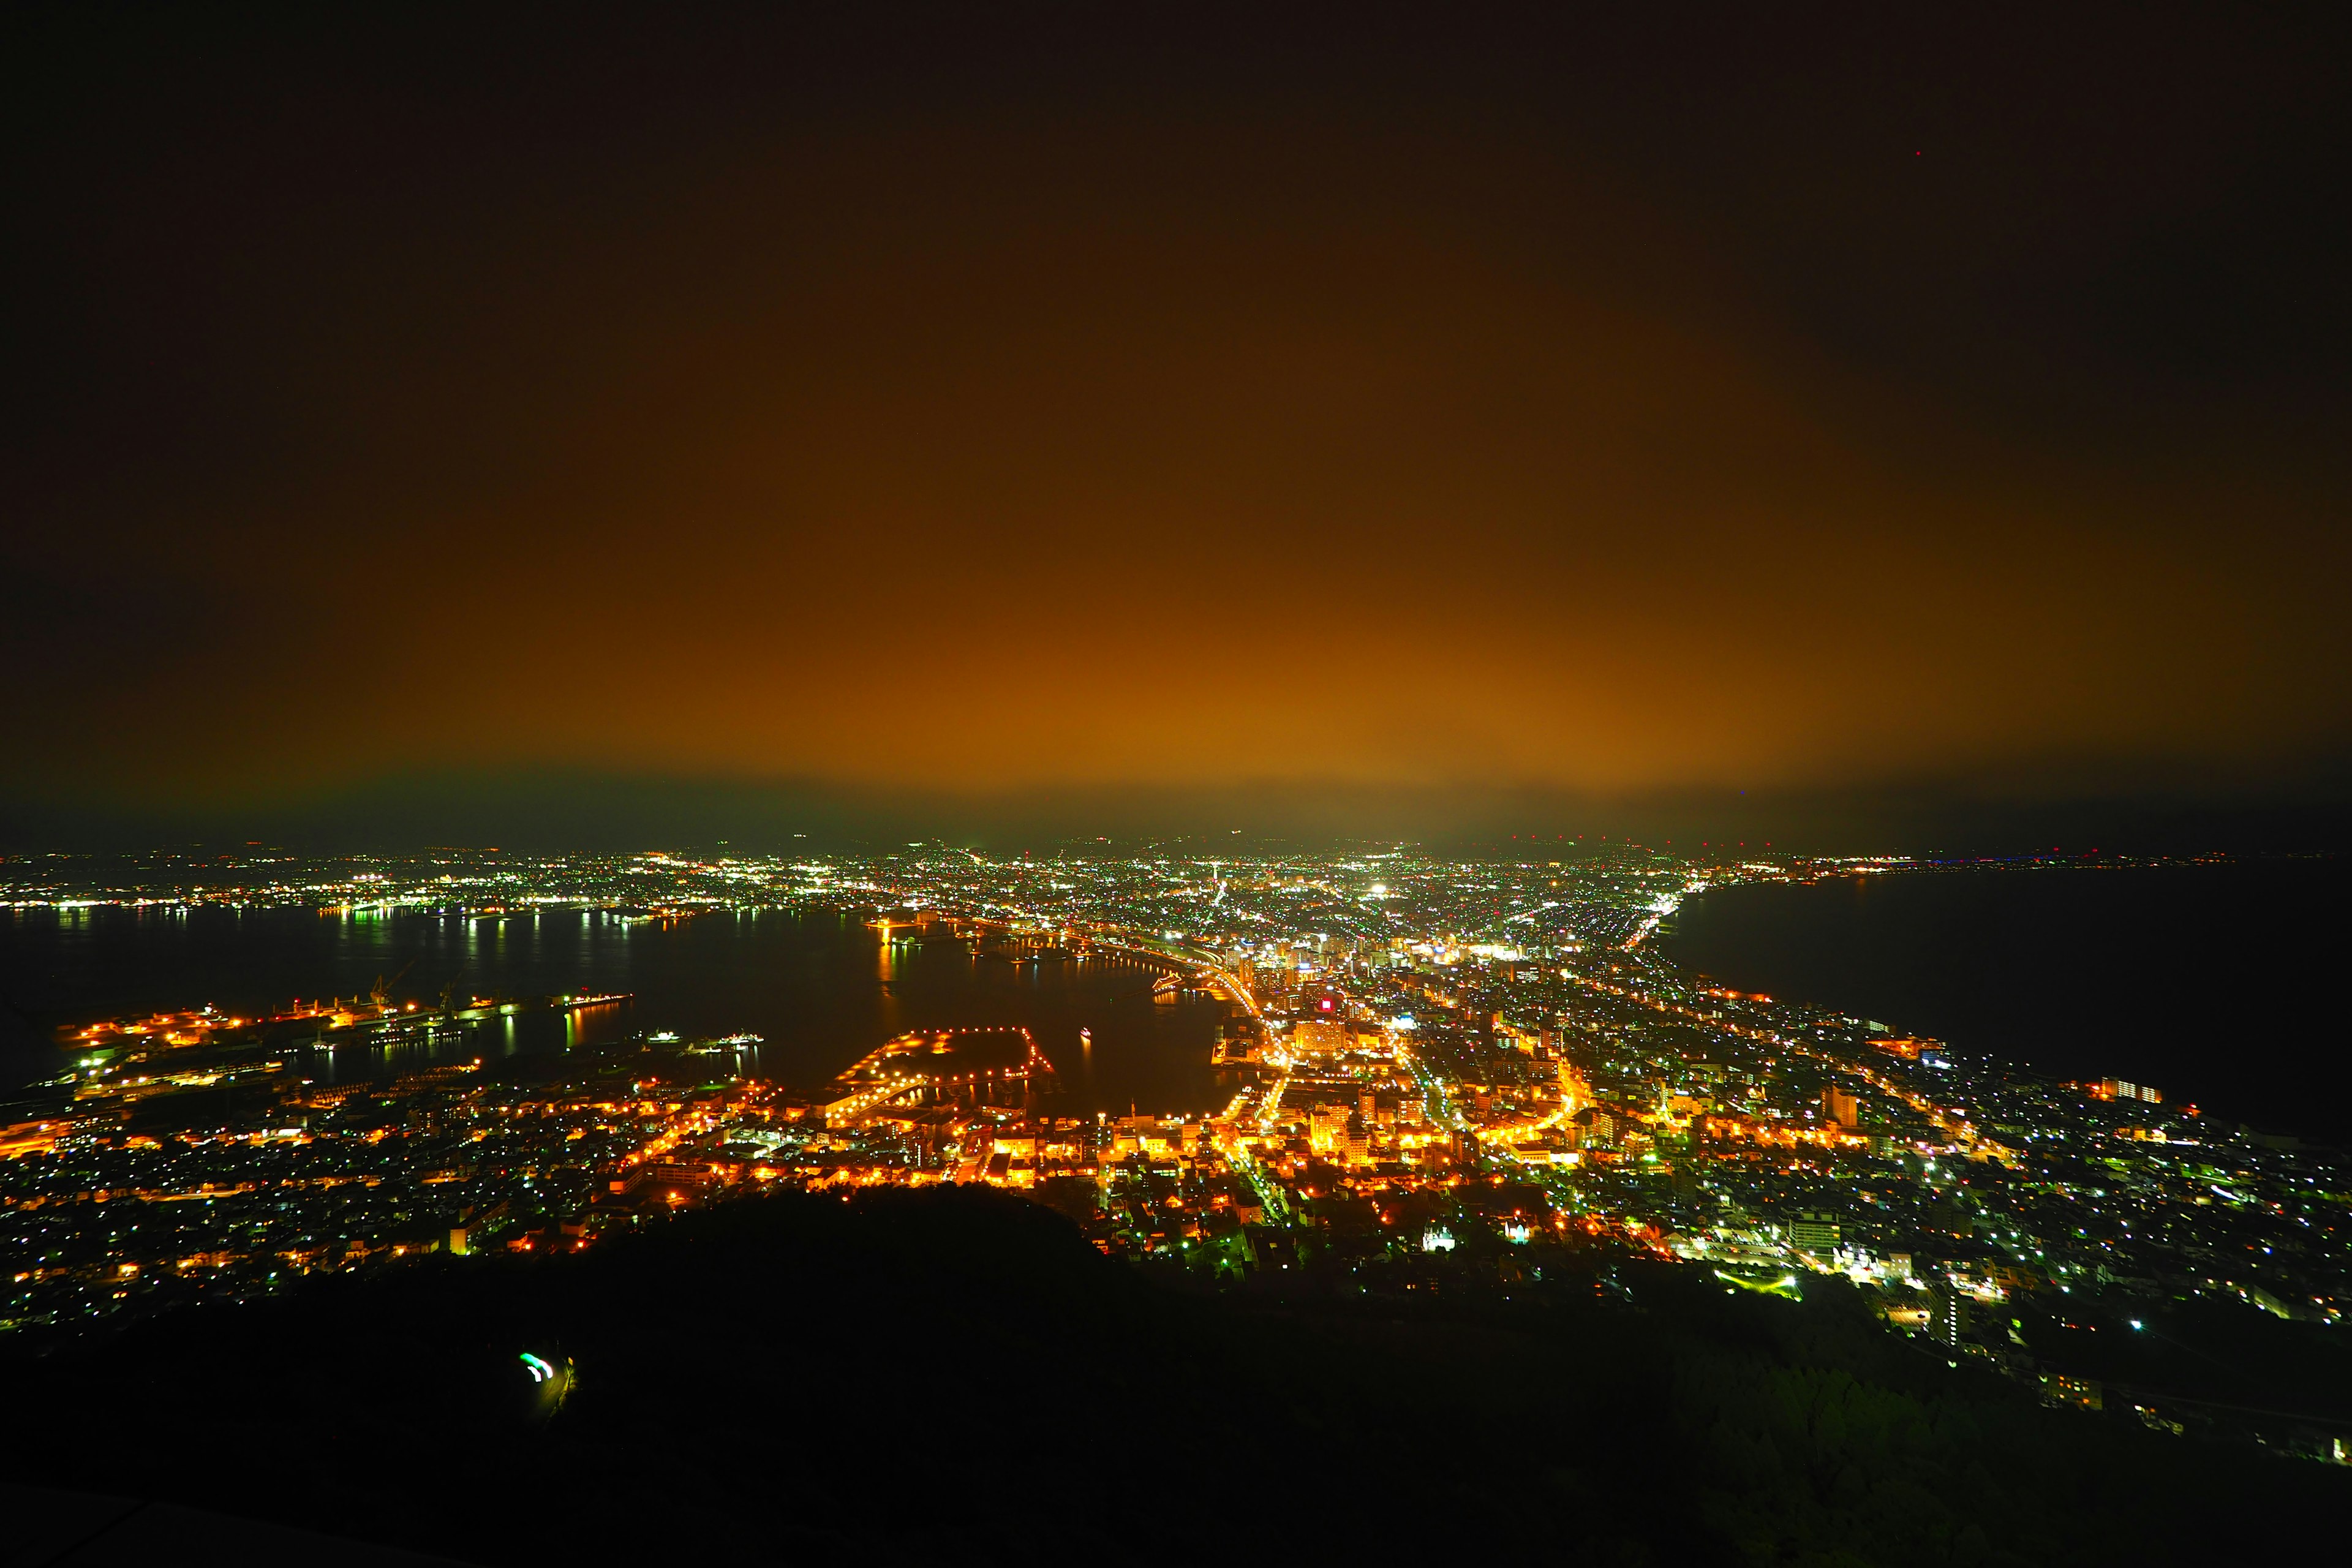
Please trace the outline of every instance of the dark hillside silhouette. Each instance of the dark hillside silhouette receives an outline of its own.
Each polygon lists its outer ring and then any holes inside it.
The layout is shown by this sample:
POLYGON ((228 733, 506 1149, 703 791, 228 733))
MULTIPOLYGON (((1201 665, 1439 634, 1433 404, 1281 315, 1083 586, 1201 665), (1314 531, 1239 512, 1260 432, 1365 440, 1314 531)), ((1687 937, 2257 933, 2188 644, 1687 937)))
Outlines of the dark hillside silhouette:
POLYGON ((1169 1287, 1097 1255, 1059 1215, 992 1191, 941 1189, 753 1200, 691 1215, 572 1259, 436 1261, 369 1279, 328 1278, 267 1304, 172 1311, 108 1341, 16 1367, 12 1471, 21 1479, 180 1500, 489 1563, 682 1560, 720 1562, 1340 1560, 1445 1549, 1567 1561, 2122 1563, 2255 1557, 2352 1502, 2352 1478, 2321 1466, 2156 1436, 2111 1418, 2042 1409, 2013 1384, 1943 1366, 1889 1335, 1833 1284, 1797 1304, 1719 1293, 1703 1273, 1590 1254, 1543 1280, 1463 1287, 1424 1305, 1342 1297, 1215 1296, 1169 1287), (523 1353, 577 1373, 552 1415, 523 1353))

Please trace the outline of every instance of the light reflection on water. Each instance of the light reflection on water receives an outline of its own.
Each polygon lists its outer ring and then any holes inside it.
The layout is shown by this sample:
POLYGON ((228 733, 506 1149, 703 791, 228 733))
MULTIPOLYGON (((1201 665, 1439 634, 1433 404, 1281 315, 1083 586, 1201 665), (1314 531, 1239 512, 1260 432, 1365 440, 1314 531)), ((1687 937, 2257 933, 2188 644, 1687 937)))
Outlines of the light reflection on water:
POLYGON ((713 1076, 736 1069, 812 1091, 881 1041, 909 1029, 971 1025, 1026 1025, 1059 1070, 1068 1110, 1205 1110, 1228 1098, 1208 1064, 1220 1006, 1207 1000, 1154 1003, 1151 970, 1114 960, 1018 965, 956 943, 885 943, 856 920, 833 914, 751 910, 669 923, 574 910, 473 918, 379 911, 196 910, 0 910, 0 999, 5 1002, 10 1083, 61 1070, 47 1032, 58 1023, 210 1004, 247 1015, 322 996, 364 994, 378 976, 400 975, 395 994, 431 1008, 453 981, 457 997, 630 991, 631 1003, 503 1016, 444 1045, 400 1044, 312 1054, 301 1069, 325 1081, 350 1081, 478 1057, 501 1058, 613 1046, 662 1029, 689 1039, 756 1032, 763 1042, 737 1054, 708 1058, 713 1076))

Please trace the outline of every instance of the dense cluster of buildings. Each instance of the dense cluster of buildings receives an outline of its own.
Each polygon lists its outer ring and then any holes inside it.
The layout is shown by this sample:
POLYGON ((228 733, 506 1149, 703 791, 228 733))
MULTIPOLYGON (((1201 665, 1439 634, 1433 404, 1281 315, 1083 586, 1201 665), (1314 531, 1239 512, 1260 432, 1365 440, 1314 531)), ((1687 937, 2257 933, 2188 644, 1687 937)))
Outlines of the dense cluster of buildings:
MULTIPOLYGON (((672 1209, 771 1186, 979 1181, 1020 1188, 1071 1215, 1104 1251, 1244 1286, 1276 1279, 1381 1293, 1536 1277, 1576 1250, 1629 1249, 1708 1271, 1727 1289, 1793 1294, 1822 1274, 1852 1279, 1892 1327, 2083 1404, 2137 1399, 2084 1346, 2134 1302, 2219 1305, 2294 1323, 2337 1324, 2352 1299, 2352 1194, 2334 1152, 2209 1121, 2142 1084, 2043 1081, 1864 1019, 1721 988, 1675 968, 1646 940, 1685 897, 1728 879, 1873 874, 1892 863, 1720 857, 1564 839, 1473 859, 1410 851, 1213 857, 1184 845, 1138 856, 1104 844, 1008 858, 927 845, 872 858, 509 858, 486 853, 391 862, 264 860, 107 888, 67 868, 13 867, 18 899, 196 897, 491 910, 572 903, 666 920, 745 903, 859 909, 887 936, 904 928, 1050 963, 1115 952, 1223 1006, 1213 1051, 1230 1099, 1165 1114, 1072 1116, 1056 1102, 1055 1066, 1021 1028, 935 1030, 887 1042, 822 1086, 751 1082, 682 1043, 640 1042, 525 1083, 461 1066, 326 1089, 265 1050, 171 1079, 175 1050, 208 1037, 200 1014, 153 1023, 140 1050, 82 1068, 69 1107, 8 1128, 0 1173, 0 1321, 52 1331, 175 1297, 247 1294, 309 1269, 372 1267, 417 1253, 569 1248, 672 1209)), ((2197 1411, 2147 1396, 2146 1420, 2179 1426, 2197 1411)))

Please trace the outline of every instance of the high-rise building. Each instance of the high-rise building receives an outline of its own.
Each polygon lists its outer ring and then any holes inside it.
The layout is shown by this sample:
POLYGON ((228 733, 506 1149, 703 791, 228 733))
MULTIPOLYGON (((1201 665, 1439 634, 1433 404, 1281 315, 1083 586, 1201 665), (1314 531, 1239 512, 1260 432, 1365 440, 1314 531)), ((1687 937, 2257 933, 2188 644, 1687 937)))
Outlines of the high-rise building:
POLYGON ((1822 1101, 1824 1119, 1850 1130, 1859 1126, 1859 1101, 1856 1096, 1832 1085, 1822 1089, 1822 1101))
POLYGON ((1938 1283, 1928 1288, 1929 1310, 1927 1331, 1930 1338, 1948 1347, 1956 1347, 1968 1328, 1969 1299, 1947 1284, 1938 1283))

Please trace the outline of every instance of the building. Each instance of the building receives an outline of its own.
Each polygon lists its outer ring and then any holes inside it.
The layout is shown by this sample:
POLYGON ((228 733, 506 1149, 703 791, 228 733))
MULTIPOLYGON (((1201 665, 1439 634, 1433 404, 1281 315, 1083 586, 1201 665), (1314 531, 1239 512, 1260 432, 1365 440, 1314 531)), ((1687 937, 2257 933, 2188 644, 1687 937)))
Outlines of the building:
POLYGON ((1968 1329, 1969 1298, 1948 1285, 1939 1283, 1929 1287, 1927 1332, 1930 1338, 1946 1347, 1956 1347, 1968 1329))
POLYGON ((1307 1018, 1297 1022, 1291 1031, 1291 1047, 1294 1057, 1299 1059, 1337 1057, 1348 1051, 1352 1044, 1352 1032, 1346 1023, 1335 1018, 1307 1018))
POLYGON ((1345 1155, 1349 1123, 1354 1112, 1346 1103, 1315 1105, 1309 1112, 1308 1122, 1309 1145, 1313 1152, 1323 1156, 1345 1155))
POLYGON ((1833 1252, 1839 1244, 1841 1233, 1840 1226, 1834 1215, 1825 1212, 1800 1212, 1788 1227, 1790 1244, 1801 1249, 1824 1255, 1833 1252))

